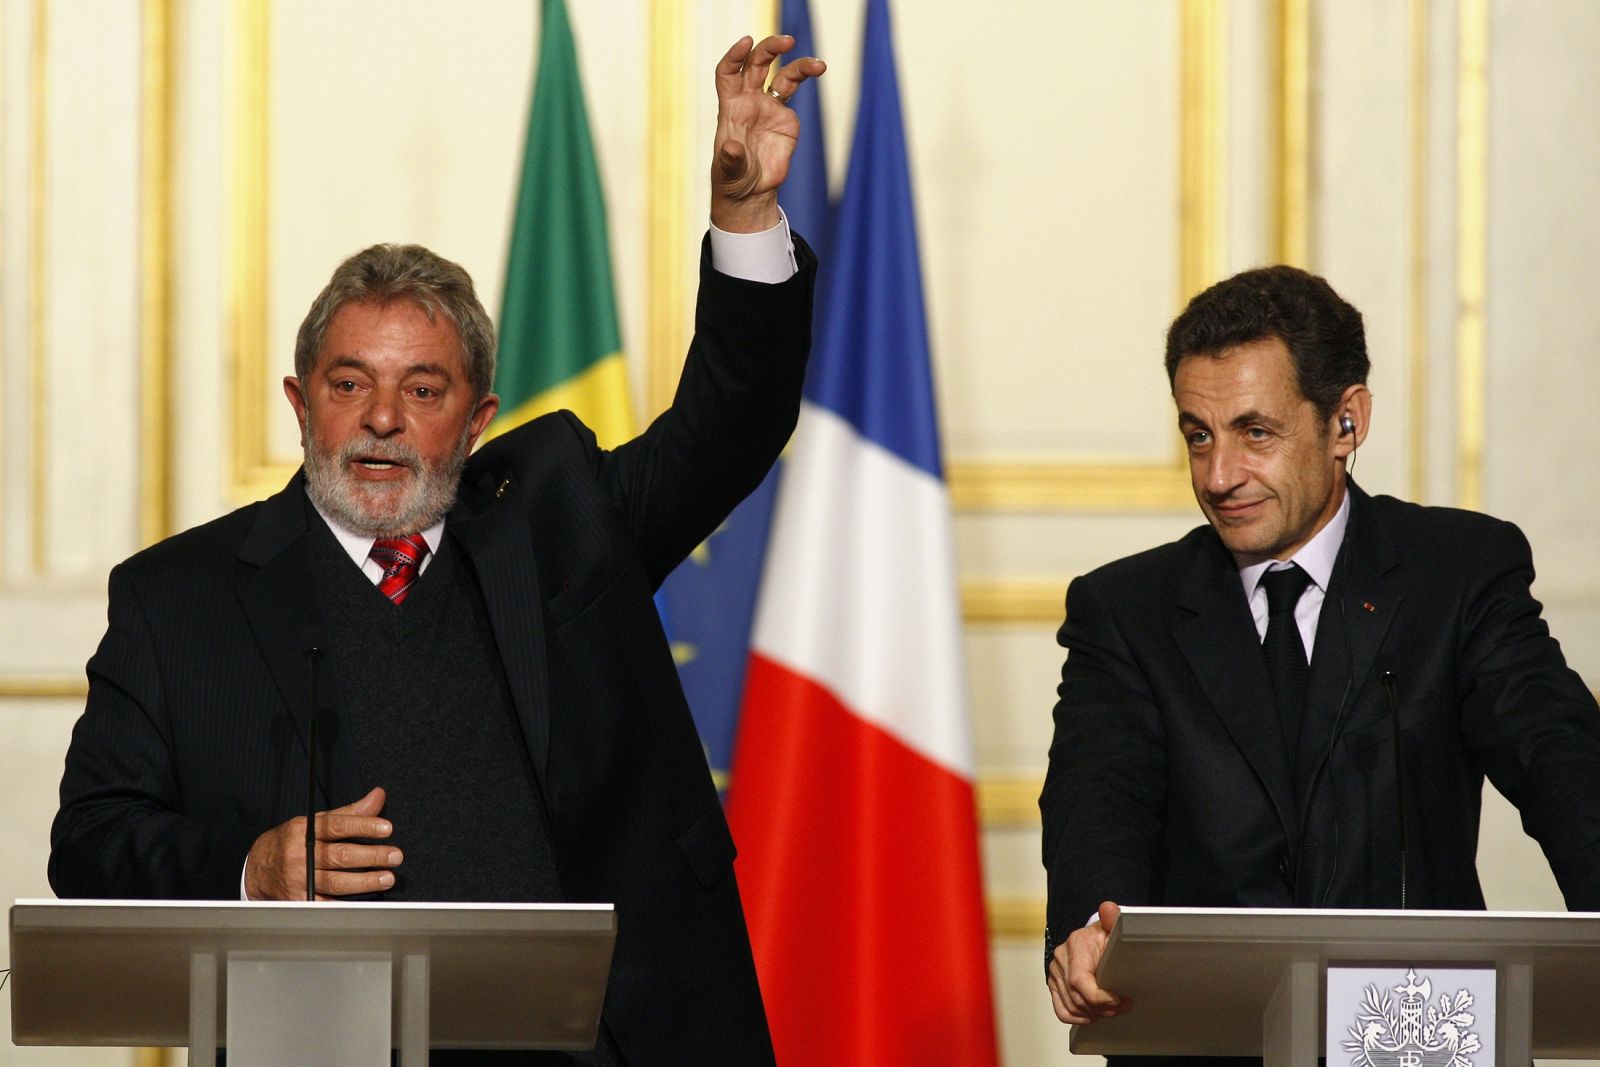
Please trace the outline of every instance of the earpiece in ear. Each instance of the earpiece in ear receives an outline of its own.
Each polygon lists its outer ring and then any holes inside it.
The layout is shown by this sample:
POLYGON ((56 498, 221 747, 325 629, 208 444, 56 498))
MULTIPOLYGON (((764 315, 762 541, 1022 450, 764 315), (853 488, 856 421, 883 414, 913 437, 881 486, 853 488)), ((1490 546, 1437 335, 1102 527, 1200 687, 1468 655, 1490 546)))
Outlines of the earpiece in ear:
MULTIPOLYGON (((1356 425, 1353 418, 1344 413, 1339 420, 1340 436, 1354 436, 1356 431, 1356 425)), ((1357 442, 1353 439, 1351 448, 1348 471, 1353 472, 1356 459, 1357 442)))

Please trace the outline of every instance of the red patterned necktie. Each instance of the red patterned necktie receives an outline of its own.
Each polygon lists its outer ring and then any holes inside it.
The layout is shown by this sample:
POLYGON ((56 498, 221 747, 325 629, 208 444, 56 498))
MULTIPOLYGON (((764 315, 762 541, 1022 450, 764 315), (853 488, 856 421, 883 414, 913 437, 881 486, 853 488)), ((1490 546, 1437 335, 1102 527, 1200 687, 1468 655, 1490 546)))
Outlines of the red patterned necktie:
POLYGON ((383 574, 377 588, 396 605, 403 603, 418 575, 420 563, 429 550, 425 540, 419 533, 399 538, 381 538, 376 540, 368 555, 383 568, 383 574))

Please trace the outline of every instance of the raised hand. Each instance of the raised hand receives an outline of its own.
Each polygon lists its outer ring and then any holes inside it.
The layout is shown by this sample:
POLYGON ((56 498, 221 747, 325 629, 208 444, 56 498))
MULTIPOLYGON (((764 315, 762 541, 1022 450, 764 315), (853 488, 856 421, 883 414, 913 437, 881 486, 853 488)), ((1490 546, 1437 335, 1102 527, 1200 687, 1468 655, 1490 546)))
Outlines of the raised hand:
POLYGON ((808 56, 783 65, 767 86, 768 74, 776 58, 794 47, 794 38, 784 35, 768 37, 757 44, 748 35, 734 44, 716 66, 716 84, 719 106, 711 180, 711 214, 713 225, 730 232, 759 232, 778 224, 777 190, 785 178, 800 129, 799 119, 786 102, 807 79, 818 77, 827 69, 824 61, 808 56))

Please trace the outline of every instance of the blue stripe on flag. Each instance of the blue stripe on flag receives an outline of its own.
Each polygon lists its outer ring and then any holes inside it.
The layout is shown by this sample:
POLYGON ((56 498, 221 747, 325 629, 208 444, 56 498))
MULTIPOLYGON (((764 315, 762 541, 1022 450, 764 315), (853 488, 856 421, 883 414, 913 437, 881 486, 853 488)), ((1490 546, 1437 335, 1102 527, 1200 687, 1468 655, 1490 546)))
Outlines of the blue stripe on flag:
POLYGON ((847 419, 865 437, 936 477, 943 478, 907 151, 902 122, 899 90, 886 0, 869 0, 863 58, 858 113, 847 174, 831 240, 832 266, 822 283, 822 315, 805 386, 807 398, 847 419))
MULTIPOLYGON (((671 641, 680 653, 679 674, 712 769, 730 768, 748 661, 750 634, 781 467, 781 461, 696 553, 670 575, 657 594, 657 604, 671 641)), ((821 106, 816 84, 805 84, 790 102, 801 120, 801 136, 779 198, 792 230, 810 243, 825 267, 830 223, 821 106)), ((816 54, 807 0, 783 0, 779 28, 797 39, 785 60, 816 54)))

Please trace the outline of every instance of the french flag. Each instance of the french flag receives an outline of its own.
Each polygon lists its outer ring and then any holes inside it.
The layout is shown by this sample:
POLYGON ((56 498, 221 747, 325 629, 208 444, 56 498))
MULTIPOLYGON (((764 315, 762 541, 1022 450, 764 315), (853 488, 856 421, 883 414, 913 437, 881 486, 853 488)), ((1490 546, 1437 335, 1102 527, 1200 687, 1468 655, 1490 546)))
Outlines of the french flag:
POLYGON ((780 1064, 995 1064, 997 1059, 948 493, 941 463, 910 181, 886 0, 868 0, 859 111, 798 429, 786 456, 763 573, 729 795, 729 815, 740 853, 736 869, 780 1064))

